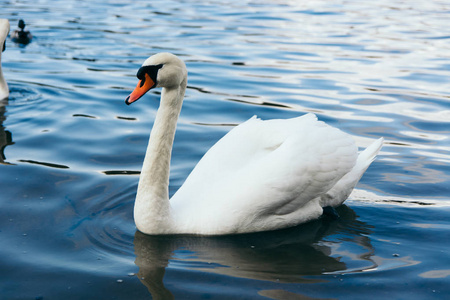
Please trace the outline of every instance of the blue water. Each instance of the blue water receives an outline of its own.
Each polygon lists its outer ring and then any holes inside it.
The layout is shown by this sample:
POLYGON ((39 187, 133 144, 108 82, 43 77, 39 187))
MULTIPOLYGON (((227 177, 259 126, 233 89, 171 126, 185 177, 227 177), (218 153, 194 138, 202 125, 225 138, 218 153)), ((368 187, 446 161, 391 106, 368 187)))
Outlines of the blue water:
POLYGON ((197 1, 28 1, 0 1, 0 18, 9 19, 13 31, 22 17, 35 38, 26 47, 7 40, 2 59, 3 71, 11 92, 9 99, 0 103, 0 299, 142 299, 272 299, 443 299, 450 294, 450 167, 450 3, 446 1, 197 1), (320 119, 353 135, 361 148, 383 135, 386 142, 377 160, 370 167, 345 205, 339 208, 340 219, 325 218, 284 231, 225 237, 147 237, 135 231, 132 213, 139 172, 159 98, 158 89, 130 107, 123 102, 136 84, 136 70, 149 55, 163 51, 173 52, 185 60, 189 71, 188 88, 175 139, 169 192, 173 194, 208 148, 233 127, 256 114, 263 119, 295 117, 313 111, 320 119))

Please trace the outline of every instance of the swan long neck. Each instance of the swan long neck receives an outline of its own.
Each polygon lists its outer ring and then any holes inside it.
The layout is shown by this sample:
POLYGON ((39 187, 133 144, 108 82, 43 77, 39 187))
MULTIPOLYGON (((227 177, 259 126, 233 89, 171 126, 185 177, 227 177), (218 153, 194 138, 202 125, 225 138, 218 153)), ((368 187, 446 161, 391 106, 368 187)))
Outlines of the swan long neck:
POLYGON ((3 76, 1 61, 2 53, 6 44, 5 45, 5 41, 8 35, 10 28, 9 21, 6 19, 0 19, 0 100, 6 99, 9 95, 9 91, 8 86, 3 76))
POLYGON ((2 70, 1 62, 1 58, 2 54, 1 52, 3 45, 0 45, 0 100, 6 99, 9 95, 9 91, 8 86, 5 79, 4 78, 2 70))
POLYGON ((168 192, 171 154, 178 119, 181 109, 186 87, 186 80, 184 80, 180 86, 175 88, 163 88, 161 96, 160 106, 157 112, 153 127, 151 133, 140 177, 134 210, 136 224, 139 230, 145 233, 160 233, 161 231, 170 227, 170 208, 168 192))

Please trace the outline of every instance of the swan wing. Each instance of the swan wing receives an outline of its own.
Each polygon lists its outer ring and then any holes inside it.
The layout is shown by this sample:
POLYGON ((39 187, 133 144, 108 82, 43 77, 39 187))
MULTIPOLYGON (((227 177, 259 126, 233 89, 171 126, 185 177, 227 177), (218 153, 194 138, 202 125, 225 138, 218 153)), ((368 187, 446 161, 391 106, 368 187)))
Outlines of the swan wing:
POLYGON ((203 157, 171 200, 174 213, 182 211, 179 218, 188 218, 183 223, 184 228, 198 225, 204 231, 207 223, 212 232, 218 232, 223 224, 227 224, 223 231, 245 232, 280 228, 301 223, 317 217, 321 215, 320 197, 334 186, 340 179, 354 167, 357 157, 357 148, 352 138, 339 130, 317 120, 316 115, 308 114, 294 119, 263 121, 254 117, 233 129, 211 148, 203 157))

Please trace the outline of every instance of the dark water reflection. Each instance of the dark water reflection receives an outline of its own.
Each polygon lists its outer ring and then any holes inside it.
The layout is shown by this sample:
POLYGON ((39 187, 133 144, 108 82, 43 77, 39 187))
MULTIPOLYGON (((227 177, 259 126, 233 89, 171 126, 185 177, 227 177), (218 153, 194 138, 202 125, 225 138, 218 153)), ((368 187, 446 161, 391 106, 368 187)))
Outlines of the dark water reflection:
POLYGON ((324 280, 310 276, 336 273, 359 272, 376 268, 377 264, 372 258, 375 252, 370 240, 371 226, 357 220, 355 212, 346 206, 341 206, 339 210, 341 218, 337 220, 326 217, 319 220, 290 229, 271 232, 219 237, 169 236, 149 236, 136 231, 134 239, 134 245, 136 257, 135 263, 139 268, 138 277, 155 299, 168 299, 174 295, 165 287, 163 281, 165 270, 171 263, 182 264, 183 268, 234 277, 285 283, 317 283, 324 280), (352 259, 358 261, 358 268, 349 268, 343 258, 334 254, 333 243, 337 244, 344 242, 348 248, 359 248, 352 259), (337 237, 341 242, 327 241, 332 236, 337 237))
POLYGON ((8 100, 0 100, 0 164, 9 164, 6 160, 5 154, 4 154, 6 146, 13 145, 14 143, 12 137, 12 135, 10 131, 5 129, 5 128, 2 123, 6 120, 5 111, 6 113, 6 108, 8 104, 8 100))

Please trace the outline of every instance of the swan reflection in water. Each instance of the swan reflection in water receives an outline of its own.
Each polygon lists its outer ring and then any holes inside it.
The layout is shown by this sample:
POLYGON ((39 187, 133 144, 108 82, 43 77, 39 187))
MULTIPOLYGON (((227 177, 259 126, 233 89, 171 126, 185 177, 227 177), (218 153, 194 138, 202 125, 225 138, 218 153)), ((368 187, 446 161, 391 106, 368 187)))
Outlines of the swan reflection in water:
POLYGON ((6 130, 4 126, 3 127, 3 123, 6 119, 6 106, 8 105, 8 101, 9 100, 5 99, 4 100, 0 100, 0 164, 10 164, 4 160, 6 160, 6 158, 4 152, 6 146, 13 145, 14 143, 12 139, 12 135, 10 131, 6 130))
POLYGON ((165 271, 170 261, 184 264, 184 268, 199 270, 234 277, 288 283, 308 283, 321 282, 321 279, 305 278, 307 276, 331 273, 355 272, 355 270, 350 271, 334 250, 343 242, 355 244, 362 248, 362 253, 355 253, 356 259, 364 261, 364 266, 359 271, 375 268, 376 264, 371 258, 375 253, 368 236, 371 232, 370 226, 363 222, 356 220, 356 215, 354 211, 344 205, 337 209, 340 219, 325 217, 315 221, 292 228, 276 231, 237 235, 208 237, 196 236, 148 236, 136 231, 134 242, 136 258, 135 262, 139 269, 137 276, 148 289, 154 299, 174 299, 172 293, 164 286, 163 279, 165 271))

